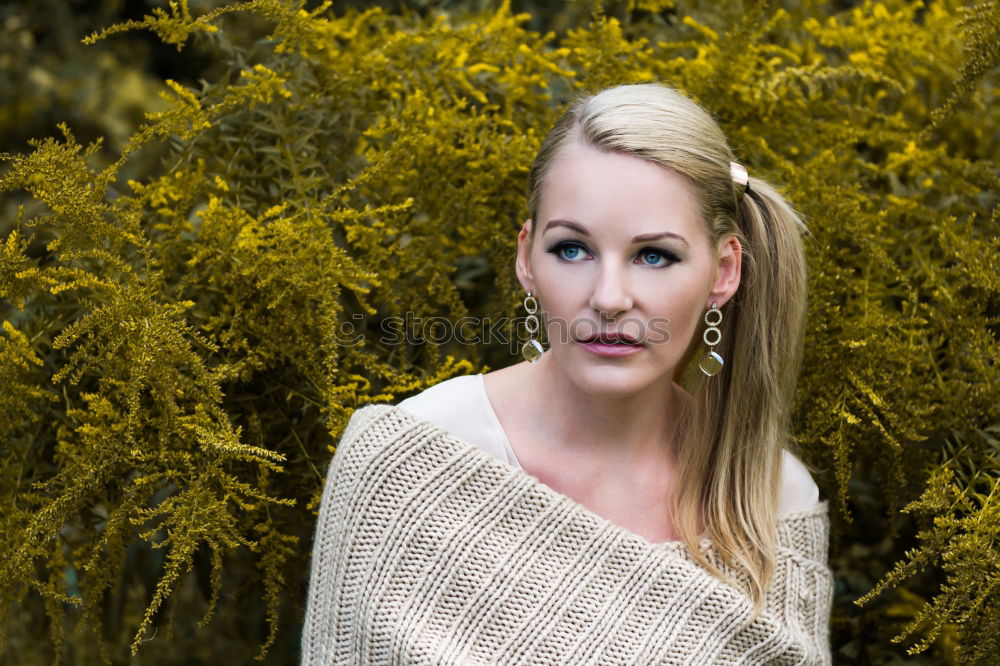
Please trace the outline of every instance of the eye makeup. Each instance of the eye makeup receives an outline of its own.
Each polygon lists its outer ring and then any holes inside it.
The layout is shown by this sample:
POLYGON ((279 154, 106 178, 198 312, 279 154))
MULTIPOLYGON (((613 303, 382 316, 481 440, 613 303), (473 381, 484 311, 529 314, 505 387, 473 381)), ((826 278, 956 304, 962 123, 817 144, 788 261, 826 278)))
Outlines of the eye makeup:
MULTIPOLYGON (((560 241, 549 246, 545 251, 554 255, 560 260, 567 263, 577 263, 575 260, 566 258, 562 253, 565 249, 578 249, 588 253, 586 246, 579 242, 573 241, 560 241)), ((664 259, 666 263, 654 264, 647 264, 654 268, 665 267, 681 261, 679 257, 671 251, 655 247, 644 247, 638 252, 638 256, 643 256, 649 254, 654 254, 658 255, 664 259)))

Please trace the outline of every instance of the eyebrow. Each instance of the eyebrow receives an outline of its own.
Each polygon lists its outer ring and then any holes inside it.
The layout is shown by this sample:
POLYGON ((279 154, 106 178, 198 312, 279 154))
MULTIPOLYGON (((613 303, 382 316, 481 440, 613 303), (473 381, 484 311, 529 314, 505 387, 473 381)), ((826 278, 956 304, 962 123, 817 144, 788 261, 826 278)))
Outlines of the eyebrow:
MULTIPOLYGON (((572 221, 560 219, 555 219, 548 222, 545 227, 543 233, 554 227, 563 226, 574 230, 585 236, 592 236, 582 225, 572 221)), ((642 234, 635 236, 632 240, 633 243, 646 242, 668 237, 676 239, 688 245, 687 241, 680 235, 670 232, 642 234)))

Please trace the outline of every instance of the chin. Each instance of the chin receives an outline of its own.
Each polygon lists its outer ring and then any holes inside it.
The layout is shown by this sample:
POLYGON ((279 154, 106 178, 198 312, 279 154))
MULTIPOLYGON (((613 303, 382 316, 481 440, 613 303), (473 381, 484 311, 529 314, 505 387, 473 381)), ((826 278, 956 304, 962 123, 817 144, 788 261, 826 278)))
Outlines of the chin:
POLYGON ((590 362, 585 365, 579 364, 569 369, 567 374, 586 392, 597 395, 618 396, 636 393, 665 378, 670 379, 670 373, 666 368, 658 372, 647 363, 643 364, 626 365, 615 361, 609 362, 599 359, 595 362, 590 362))

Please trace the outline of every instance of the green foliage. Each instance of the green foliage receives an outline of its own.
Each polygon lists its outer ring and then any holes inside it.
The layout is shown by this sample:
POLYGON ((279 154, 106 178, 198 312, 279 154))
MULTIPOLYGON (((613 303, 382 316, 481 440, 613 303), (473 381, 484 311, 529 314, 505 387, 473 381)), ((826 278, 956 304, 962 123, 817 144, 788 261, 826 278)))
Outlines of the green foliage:
POLYGON ((918 512, 928 525, 918 534, 920 546, 910 551, 876 587, 860 601, 866 601, 893 585, 899 585, 923 568, 933 565, 939 557, 947 581, 929 604, 922 606, 896 640, 903 640, 922 627, 924 635, 913 651, 925 650, 945 630, 947 622, 963 626, 966 634, 979 636, 981 640, 963 647, 965 660, 987 663, 1000 652, 1000 635, 995 631, 996 619, 1000 613, 1000 556, 995 548, 1000 536, 1000 480, 997 475, 1000 443, 994 436, 998 428, 974 432, 980 443, 993 450, 993 458, 981 467, 965 455, 973 447, 968 443, 945 464, 932 472, 922 496, 903 509, 907 512, 918 512), (976 569, 970 563, 979 563, 976 569))
POLYGON ((578 6, 560 15, 513 13, 508 4, 483 3, 473 12, 314 7, 290 0, 260 0, 203 9, 177 0, 142 20, 129 20, 86 38, 101 45, 147 29, 171 46, 210 52, 220 66, 196 87, 166 80, 160 105, 96 168, 102 143, 80 144, 71 131, 32 143, 30 152, 3 154, 0 191, 24 207, 0 222, 0 377, 6 390, 0 399, 0 633, 0 652, 23 664, 45 660, 125 662, 130 652, 169 662, 190 659, 295 661, 313 526, 326 463, 352 411, 362 404, 398 399, 449 377, 508 363, 516 346, 488 340, 494 320, 516 314, 521 294, 511 268, 528 166, 545 130, 575 93, 621 82, 660 80, 682 88, 716 114, 749 170, 782 185, 810 224, 810 311, 806 355, 795 417, 798 446, 838 508, 833 563, 838 576, 833 649, 845 663, 887 663, 900 657, 893 639, 929 660, 983 664, 1000 649, 999 430, 1000 249, 995 84, 1000 13, 995 4, 864 2, 839 12, 816 0, 774 8, 763 3, 605 2, 580 22, 578 6), (478 343, 387 338, 402 317, 468 323, 478 343), (164 144, 165 161, 134 172, 141 152, 164 144), (545 33, 529 28, 544 16, 560 29, 545 33))
MULTIPOLYGON (((122 8, 119 0, 89 0, 84 8, 79 0, 67 2, 47 3, 7 2, 0 4, 0 150, 25 151, 28 139, 61 135, 57 128, 58 122, 67 122, 84 143, 104 138, 97 160, 104 162, 115 159, 145 113, 163 108, 157 93, 163 82, 149 70, 155 54, 156 37, 143 40, 134 32, 131 39, 108 40, 96 46, 84 46, 79 40, 83 32, 115 20, 122 8)), ((134 155, 126 168, 131 173, 144 173, 155 166, 156 147, 145 155, 134 155)))

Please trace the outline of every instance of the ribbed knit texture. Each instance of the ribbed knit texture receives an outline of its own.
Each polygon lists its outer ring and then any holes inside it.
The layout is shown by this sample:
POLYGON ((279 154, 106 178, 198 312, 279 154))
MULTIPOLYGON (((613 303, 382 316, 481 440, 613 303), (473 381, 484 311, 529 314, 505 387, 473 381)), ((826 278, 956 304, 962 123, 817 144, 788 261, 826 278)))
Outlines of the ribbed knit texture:
MULTIPOLYGON (((652 543, 579 505, 518 468, 512 467, 393 405, 376 404, 354 412, 330 465, 319 513, 302 644, 302 663, 311 666, 334 664, 368 665, 587 664, 828 664, 831 660, 828 633, 833 578, 826 564, 828 532, 827 504, 780 518, 776 576, 768 592, 763 613, 747 625, 753 607, 748 596, 697 566, 680 542, 652 543)), ((701 546, 713 563, 722 564, 707 538, 701 546)))

